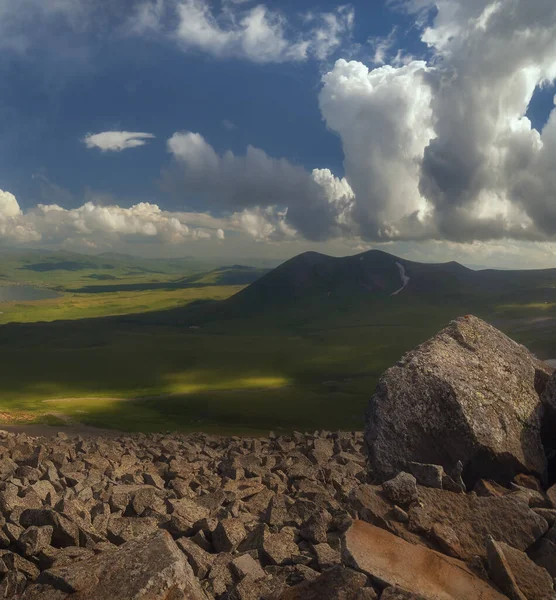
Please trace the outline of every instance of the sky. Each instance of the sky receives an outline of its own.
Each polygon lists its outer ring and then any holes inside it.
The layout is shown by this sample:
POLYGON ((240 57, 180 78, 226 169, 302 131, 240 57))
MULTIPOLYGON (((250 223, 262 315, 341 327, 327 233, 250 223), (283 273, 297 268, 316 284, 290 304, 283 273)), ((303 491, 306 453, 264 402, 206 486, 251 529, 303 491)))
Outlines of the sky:
POLYGON ((282 260, 309 249, 341 256, 377 247, 418 261, 458 260, 466 264, 521 268, 556 267, 556 3, 552 0, 370 0, 341 4, 331 1, 247 0, 0 0, 0 250, 29 247, 97 253, 109 250, 147 256, 191 256, 232 260, 259 258, 282 260))

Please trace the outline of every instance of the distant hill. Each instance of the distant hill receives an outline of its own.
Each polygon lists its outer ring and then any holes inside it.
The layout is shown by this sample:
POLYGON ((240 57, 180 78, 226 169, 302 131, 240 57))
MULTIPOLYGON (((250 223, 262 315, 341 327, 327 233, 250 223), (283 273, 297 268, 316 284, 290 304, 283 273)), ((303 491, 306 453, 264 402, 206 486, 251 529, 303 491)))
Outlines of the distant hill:
MULTIPOLYGON (((492 270, 475 271, 456 262, 432 264, 410 261, 379 250, 371 250, 357 255, 337 258, 314 252, 307 252, 290 259, 261 277, 234 296, 224 301, 186 311, 183 315, 173 315, 181 322, 191 320, 192 323, 269 316, 268 322, 284 317, 300 322, 323 322, 329 317, 348 316, 371 311, 407 310, 413 305, 458 305, 465 309, 495 308, 498 304, 520 302, 548 303, 556 302, 556 269, 522 271, 492 270)), ((213 273, 223 273, 222 269, 213 273)))

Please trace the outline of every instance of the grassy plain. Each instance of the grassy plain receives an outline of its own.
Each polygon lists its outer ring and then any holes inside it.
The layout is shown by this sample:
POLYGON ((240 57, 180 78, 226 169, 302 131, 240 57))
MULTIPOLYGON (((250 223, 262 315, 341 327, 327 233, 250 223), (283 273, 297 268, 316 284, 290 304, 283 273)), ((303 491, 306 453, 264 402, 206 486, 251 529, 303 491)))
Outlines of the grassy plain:
POLYGON ((346 321, 346 315, 328 316, 315 325, 307 326, 296 315, 278 324, 264 317, 254 320, 207 324, 192 330, 187 323, 177 326, 139 316, 130 320, 100 319, 78 321, 69 329, 65 323, 4 326, 0 346, 0 376, 3 382, 0 410, 17 418, 44 420, 64 418, 98 426, 127 430, 195 430, 254 434, 269 430, 316 429, 361 429, 366 404, 379 376, 407 350, 431 335, 462 310, 456 307, 438 307, 432 320, 428 305, 402 307, 397 308, 384 306, 352 315, 346 321))
POLYGON ((29 323, 41 321, 70 320, 155 311, 187 306, 192 302, 202 300, 222 300, 240 291, 244 286, 216 286, 212 286, 178 289, 162 289, 156 290, 98 293, 91 294, 81 293, 65 293, 58 298, 36 301, 13 301, 0 304, 0 324, 14 322, 29 323))
MULTIPOLYGON (((5 321, 21 321, 0 326, 0 422, 33 421, 60 424, 75 422, 129 431, 192 430, 237 434, 259 434, 270 430, 361 429, 365 408, 381 373, 409 350, 438 331, 456 316, 472 313, 485 318, 544 358, 556 358, 556 303, 538 299, 546 297, 528 282, 505 298, 472 289, 466 294, 403 295, 354 302, 351 294, 346 304, 327 305, 326 300, 275 313, 265 311, 252 318, 250 308, 243 317, 205 319, 202 307, 183 309, 191 301, 224 298, 242 287, 215 285, 223 280, 212 272, 185 275, 195 287, 69 294, 54 300, 0 306, 5 321)), ((66 290, 76 285, 75 275, 65 275, 66 290)), ((117 283, 124 286, 136 276, 130 274, 117 283)), ((174 283, 180 274, 167 275, 174 283)))

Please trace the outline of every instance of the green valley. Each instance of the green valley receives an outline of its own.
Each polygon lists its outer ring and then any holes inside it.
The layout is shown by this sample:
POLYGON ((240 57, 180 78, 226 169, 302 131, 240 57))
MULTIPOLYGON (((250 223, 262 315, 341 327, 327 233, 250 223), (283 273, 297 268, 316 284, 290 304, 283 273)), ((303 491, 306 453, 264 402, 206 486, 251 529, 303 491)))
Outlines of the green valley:
MULTIPOLYGON (((0 326, 0 374, 3 382, 0 403, 0 417, 9 422, 84 423, 127 431, 198 430, 237 434, 300 429, 360 429, 366 403, 381 373, 414 346, 428 338, 458 315, 473 313, 486 319, 545 358, 556 356, 556 273, 552 271, 472 271, 455 263, 432 265, 407 261, 376 251, 340 259, 309 253, 292 259, 249 285, 220 285, 219 268, 171 279, 187 287, 81 293, 33 303, 11 313, 16 321, 52 320, 48 323, 11 323, 0 326), (409 282, 398 294, 403 282, 398 264, 403 266, 409 282)), ((235 267, 225 270, 229 279, 234 268, 245 278, 245 267, 235 267)))

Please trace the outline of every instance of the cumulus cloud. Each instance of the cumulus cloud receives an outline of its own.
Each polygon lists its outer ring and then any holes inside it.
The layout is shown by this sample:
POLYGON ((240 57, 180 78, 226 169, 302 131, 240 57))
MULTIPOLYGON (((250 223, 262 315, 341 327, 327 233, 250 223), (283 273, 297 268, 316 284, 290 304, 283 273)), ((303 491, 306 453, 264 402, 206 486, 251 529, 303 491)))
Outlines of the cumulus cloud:
POLYGON ((174 134, 168 141, 168 148, 175 160, 174 167, 165 173, 164 186, 182 200, 192 197, 201 198, 214 210, 236 213, 236 222, 244 222, 246 228, 254 237, 263 238, 286 236, 294 229, 309 240, 320 240, 339 235, 351 203, 351 190, 346 181, 337 179, 327 170, 316 170, 313 174, 283 159, 271 158, 262 150, 248 145, 245 155, 240 156, 228 151, 221 155, 198 133, 180 132, 174 134))
MULTIPOLYGON (((444 239, 463 241, 508 238, 538 241, 556 236, 556 109, 541 132, 533 129, 526 113, 536 88, 556 80, 556 4, 551 0, 437 0, 433 20, 423 29, 422 39, 429 47, 431 55, 429 62, 414 60, 404 65, 386 65, 370 70, 360 62, 339 60, 324 78, 319 102, 328 127, 339 134, 344 148, 346 177, 355 193, 352 212, 354 230, 368 240, 403 239, 444 239)), ((434 3, 423 0, 400 3, 420 19, 434 3)))
POLYGON ((77 208, 66 209, 56 204, 40 204, 26 212, 22 211, 14 195, 8 192, 0 190, 0 242, 12 242, 20 244, 37 243, 60 245, 77 238, 92 246, 106 245, 126 239, 130 241, 152 240, 163 243, 178 244, 188 240, 217 238, 221 240, 225 238, 223 228, 213 226, 221 222, 213 222, 208 214, 193 224, 194 218, 182 213, 174 213, 162 210, 158 205, 144 202, 126 208, 115 205, 102 205, 89 201, 77 208))
POLYGON ((89 148, 97 148, 103 151, 121 151, 127 149, 145 145, 147 140, 155 137, 153 134, 140 132, 114 131, 107 131, 95 134, 88 134, 83 138, 83 142, 89 148))
POLYGON ((351 6, 339 6, 333 12, 306 13, 300 23, 294 24, 281 12, 270 9, 263 4, 247 7, 245 2, 222 2, 220 10, 216 10, 213 3, 206 0, 147 0, 138 7, 129 27, 131 32, 142 33, 148 30, 164 34, 176 41, 185 50, 203 51, 216 57, 237 57, 260 63, 302 61, 312 57, 323 60, 340 47, 349 37, 353 28, 354 12, 351 6), (167 18, 167 12, 177 15, 177 20, 167 18))

